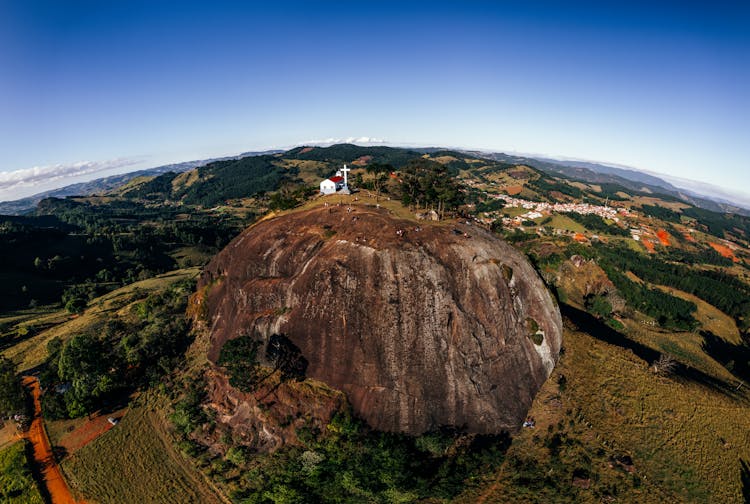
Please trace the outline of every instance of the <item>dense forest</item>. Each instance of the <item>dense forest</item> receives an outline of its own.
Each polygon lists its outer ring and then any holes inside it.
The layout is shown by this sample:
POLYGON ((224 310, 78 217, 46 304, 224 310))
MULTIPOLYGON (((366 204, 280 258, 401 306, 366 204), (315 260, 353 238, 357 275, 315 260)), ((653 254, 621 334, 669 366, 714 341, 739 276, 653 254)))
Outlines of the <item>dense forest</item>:
POLYGON ((391 165, 397 168, 403 167, 410 161, 421 156, 421 153, 413 150, 382 146, 368 147, 363 147, 350 144, 338 144, 327 148, 315 147, 299 147, 284 153, 284 158, 327 162, 334 165, 349 163, 365 156, 371 157, 370 163, 377 163, 391 165))
POLYGON ((167 206, 151 207, 129 201, 116 201, 102 205, 68 199, 48 199, 42 201, 37 210, 38 216, 0 218, 0 253, 4 260, 0 267, 0 280, 5 285, 0 294, 0 307, 3 311, 61 302, 63 293, 77 284, 96 284, 96 289, 87 289, 93 294, 181 267, 173 255, 187 246, 207 257, 219 250, 249 222, 218 214, 194 213, 186 217, 178 215, 182 210, 167 206))
POLYGON ((197 205, 208 207, 224 204, 229 200, 248 197, 258 193, 277 190, 283 182, 294 178, 297 173, 295 169, 284 169, 274 162, 277 158, 271 155, 265 155, 213 162, 196 169, 198 179, 179 183, 175 180, 179 175, 170 172, 159 176, 124 192, 124 196, 161 202, 166 200, 189 205, 197 205))

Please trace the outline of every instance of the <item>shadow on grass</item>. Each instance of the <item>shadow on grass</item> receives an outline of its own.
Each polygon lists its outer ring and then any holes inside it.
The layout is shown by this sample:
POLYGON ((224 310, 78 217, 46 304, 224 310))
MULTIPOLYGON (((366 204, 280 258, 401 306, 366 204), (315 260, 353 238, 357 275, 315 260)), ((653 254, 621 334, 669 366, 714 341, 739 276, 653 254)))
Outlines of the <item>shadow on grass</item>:
POLYGON ((100 415, 107 415, 123 409, 127 407, 130 404, 134 390, 129 388, 123 388, 115 391, 107 396, 103 399, 97 412, 100 415))
POLYGON ((720 338, 709 331, 701 331, 701 335, 704 339, 702 349, 715 360, 723 366, 731 373, 740 379, 746 382, 750 381, 750 348, 746 343, 736 344, 730 343, 720 338))
POLYGON ((742 493, 744 502, 750 503, 750 464, 741 458, 740 463, 741 465, 740 470, 742 489, 742 493))
MULTIPOLYGON (((601 341, 630 350, 637 356, 650 365, 659 358, 660 352, 630 339, 608 326, 603 322, 592 315, 584 311, 560 302, 560 308, 562 315, 572 322, 580 330, 601 341)), ((730 385, 697 369, 678 362, 673 372, 674 376, 697 383, 703 386, 735 398, 739 397, 730 385)))

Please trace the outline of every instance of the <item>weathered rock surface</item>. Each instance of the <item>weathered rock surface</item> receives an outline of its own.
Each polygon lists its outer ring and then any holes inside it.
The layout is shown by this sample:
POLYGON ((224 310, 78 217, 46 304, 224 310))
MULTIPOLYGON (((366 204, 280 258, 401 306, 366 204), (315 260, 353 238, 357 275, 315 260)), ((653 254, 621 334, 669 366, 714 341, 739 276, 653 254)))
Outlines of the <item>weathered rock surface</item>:
MULTIPOLYGON (((457 426, 479 434, 518 430, 539 388, 552 371, 561 346, 562 326, 559 310, 540 278, 522 254, 495 236, 472 225, 426 225, 394 219, 385 210, 355 206, 352 211, 334 206, 299 212, 260 222, 237 237, 207 267, 198 287, 206 294, 210 360, 215 363, 225 341, 248 332, 267 338, 274 333, 286 333, 309 362, 306 375, 346 393, 356 413, 376 429, 417 434, 442 426, 457 426)), ((226 403, 225 395, 232 396, 232 408, 243 409, 241 396, 222 379, 216 369, 211 393, 214 403, 226 403)))

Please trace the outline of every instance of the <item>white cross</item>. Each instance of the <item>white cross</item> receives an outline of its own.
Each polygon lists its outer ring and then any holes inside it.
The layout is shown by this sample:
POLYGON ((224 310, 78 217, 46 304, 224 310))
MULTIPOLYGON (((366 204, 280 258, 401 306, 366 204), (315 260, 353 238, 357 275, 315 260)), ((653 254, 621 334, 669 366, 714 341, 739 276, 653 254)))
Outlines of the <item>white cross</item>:
POLYGON ((348 181, 347 174, 350 170, 345 163, 344 166, 342 170, 341 170, 344 175, 344 187, 348 187, 348 181))

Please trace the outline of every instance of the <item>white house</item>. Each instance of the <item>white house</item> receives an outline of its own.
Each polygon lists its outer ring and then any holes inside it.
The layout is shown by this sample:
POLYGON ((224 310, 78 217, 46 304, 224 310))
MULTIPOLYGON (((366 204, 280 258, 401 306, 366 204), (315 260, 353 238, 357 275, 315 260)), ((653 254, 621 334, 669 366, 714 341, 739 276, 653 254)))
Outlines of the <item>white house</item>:
POLYGON ((334 193, 340 190, 344 187, 344 178, 340 176, 335 176, 324 180, 320 182, 320 193, 325 195, 334 193))

